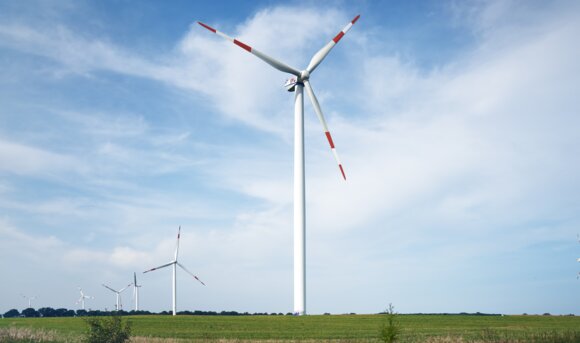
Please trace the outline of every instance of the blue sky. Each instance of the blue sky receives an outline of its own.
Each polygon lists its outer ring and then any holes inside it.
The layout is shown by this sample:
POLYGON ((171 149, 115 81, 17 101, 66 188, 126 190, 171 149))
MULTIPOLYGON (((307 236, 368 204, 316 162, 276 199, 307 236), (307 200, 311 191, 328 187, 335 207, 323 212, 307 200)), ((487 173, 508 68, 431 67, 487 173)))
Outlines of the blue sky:
MULTIPOLYGON (((19 294, 36 295, 33 306, 77 308, 78 286, 96 299, 87 301, 87 308, 112 308, 116 297, 100 284, 119 289, 131 281, 132 274, 172 260, 177 226, 182 225, 181 262, 208 284, 204 288, 182 273, 178 275, 178 310, 226 310, 285 313, 292 310, 292 178, 293 96, 283 89, 285 75, 195 24, 198 19, 300 69, 306 66, 311 56, 357 14, 362 16, 310 79, 322 106, 349 180, 343 182, 309 101, 305 103, 307 198, 307 310, 311 313, 377 313, 393 302, 398 312, 580 313, 578 270, 580 211, 579 63, 580 6, 574 1, 396 1, 326 2, 266 1, 247 3, 128 1, 0 1, 0 274, 0 312, 28 305, 19 294)), ((167 269, 139 276, 142 308, 154 311, 171 309, 171 271, 167 269)), ((125 309, 132 308, 130 291, 122 296, 125 309)))

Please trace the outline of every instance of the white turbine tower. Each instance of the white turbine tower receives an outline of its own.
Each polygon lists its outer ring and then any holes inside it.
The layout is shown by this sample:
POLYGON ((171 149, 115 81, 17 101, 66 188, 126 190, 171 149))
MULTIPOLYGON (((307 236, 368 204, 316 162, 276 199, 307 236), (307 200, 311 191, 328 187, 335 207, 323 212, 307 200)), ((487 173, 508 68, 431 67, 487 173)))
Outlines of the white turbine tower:
POLYGON ((23 294, 19 294, 24 298, 27 299, 28 303, 28 308, 32 308, 32 300, 34 300, 38 297, 34 296, 29 297, 23 294))
POLYGON ((135 305, 135 311, 139 311, 139 288, 143 286, 137 284, 136 274, 134 271, 134 281, 132 285, 133 285, 133 293, 135 305))
POLYGON ((351 28, 360 17, 359 14, 350 22, 330 41, 313 56, 305 70, 300 71, 261 52, 246 44, 223 33, 203 23, 197 22, 204 28, 232 42, 280 71, 295 75, 286 82, 287 91, 295 91, 294 116, 294 197, 294 313, 300 315, 306 314, 305 273, 305 176, 304 161, 304 111, 303 88, 305 88, 324 131, 343 178, 346 180, 345 173, 337 153, 320 106, 309 81, 311 74, 339 41, 351 28))
POLYGON ((94 299, 94 297, 90 296, 84 294, 83 290, 79 287, 78 286, 79 293, 80 291, 80 296, 76 303, 77 304, 81 303, 81 306, 84 311, 85 309, 85 299, 94 299))
POLYGON ((176 274, 177 270, 176 267, 178 266, 193 277, 203 285, 205 285, 198 277, 185 268, 182 264, 178 262, 178 252, 179 248, 180 232, 181 229, 179 225, 177 239, 177 243, 174 258, 175 259, 168 263, 148 270, 142 273, 147 273, 152 271, 170 266, 172 266, 173 271, 172 286, 173 290, 172 297, 172 312, 175 317, 176 313, 176 274))
POLYGON ((116 311, 122 310, 122 306, 121 293, 129 287, 132 285, 130 284, 119 290, 116 290, 104 284, 102 284, 102 286, 110 290, 115 293, 116 293, 116 311))

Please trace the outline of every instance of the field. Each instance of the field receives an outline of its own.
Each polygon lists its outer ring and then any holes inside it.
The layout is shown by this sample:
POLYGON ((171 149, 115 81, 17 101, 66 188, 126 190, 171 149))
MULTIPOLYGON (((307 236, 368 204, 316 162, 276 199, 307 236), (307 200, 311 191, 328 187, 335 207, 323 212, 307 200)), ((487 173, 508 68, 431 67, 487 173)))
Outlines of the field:
MULTIPOLYGON (((385 322, 385 315, 318 315, 301 317, 283 316, 153 316, 129 316, 124 318, 131 323, 135 342, 236 341, 307 341, 378 342, 380 328, 385 322)), ((401 335, 401 342, 525 342, 530 341, 545 342, 580 342, 580 317, 566 316, 479 316, 457 315, 398 315, 397 320, 402 330, 401 335), (546 335, 558 339, 542 340, 535 339, 546 335)), ((9 330, 44 333, 49 336, 44 341, 77 342, 86 328, 83 318, 0 318, 0 332, 9 330)))

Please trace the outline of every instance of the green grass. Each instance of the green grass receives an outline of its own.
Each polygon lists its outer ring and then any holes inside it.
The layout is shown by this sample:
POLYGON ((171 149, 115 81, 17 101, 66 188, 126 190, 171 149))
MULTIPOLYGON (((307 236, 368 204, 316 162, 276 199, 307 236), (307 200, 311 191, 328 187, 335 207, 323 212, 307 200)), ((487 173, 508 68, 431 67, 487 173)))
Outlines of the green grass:
MULTIPOLYGON (((309 340, 376 341, 385 316, 379 315, 346 315, 294 317, 290 316, 241 316, 237 317, 219 316, 156 316, 129 316, 124 318, 131 322, 133 336, 201 340, 309 340)), ((569 337, 562 340, 536 340, 540 342, 580 342, 575 338, 580 338, 580 317, 540 316, 474 316, 452 315, 398 315, 398 320, 402 329, 401 342, 417 342, 424 341, 429 337, 461 337, 464 342, 473 341, 485 342, 506 341, 537 341, 531 338, 545 335, 569 337)), ((63 337, 79 337, 86 331, 86 324, 82 318, 0 318, 0 328, 20 328, 56 332, 63 337)))

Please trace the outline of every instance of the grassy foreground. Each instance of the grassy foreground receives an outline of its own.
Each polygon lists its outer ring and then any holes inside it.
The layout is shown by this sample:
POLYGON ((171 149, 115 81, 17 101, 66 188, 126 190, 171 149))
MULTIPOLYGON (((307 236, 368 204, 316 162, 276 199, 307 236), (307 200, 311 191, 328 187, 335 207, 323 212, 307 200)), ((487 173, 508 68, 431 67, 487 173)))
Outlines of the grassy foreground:
MULTIPOLYGON (((139 342, 151 341, 162 342, 201 341, 277 340, 334 341, 378 341, 379 329, 386 317, 381 315, 318 315, 301 317, 281 316, 174 316, 128 316, 123 318, 131 322, 133 336, 141 337, 132 341, 139 342)), ((546 342, 580 342, 580 321, 580 317, 556 316, 477 316, 452 315, 399 315, 397 319, 402 330, 401 342, 525 342, 529 341, 546 342), (532 339, 546 334, 551 337, 561 337, 557 339, 539 340, 532 339)), ((0 318, 0 330, 24 330, 48 333, 51 338, 44 341, 77 341, 87 327, 83 318, 0 318)))

